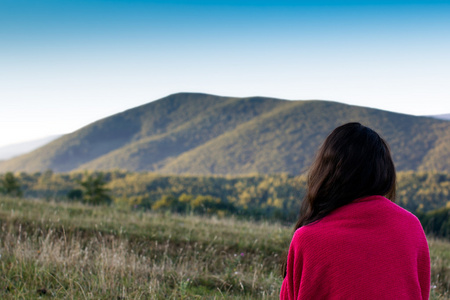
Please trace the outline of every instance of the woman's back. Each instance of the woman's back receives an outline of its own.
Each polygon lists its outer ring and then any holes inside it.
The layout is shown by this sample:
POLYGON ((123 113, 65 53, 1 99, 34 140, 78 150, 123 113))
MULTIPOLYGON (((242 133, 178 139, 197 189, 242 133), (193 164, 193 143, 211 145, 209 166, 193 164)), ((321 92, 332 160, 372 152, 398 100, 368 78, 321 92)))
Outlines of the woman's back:
POLYGON ((289 251, 286 274, 281 291, 281 299, 428 299, 430 286, 429 255, 427 241, 422 228, 416 217, 382 196, 371 196, 354 201, 335 210, 318 221, 301 227, 294 234, 289 251))
POLYGON ((287 259, 282 266, 282 274, 284 278, 280 295, 282 299, 428 299, 430 283, 430 265, 427 241, 421 225, 415 216, 395 204, 396 171, 388 145, 375 131, 358 123, 347 123, 336 128, 328 135, 318 152, 308 174, 307 192, 302 202, 299 218, 294 228, 295 232, 290 247, 287 259))

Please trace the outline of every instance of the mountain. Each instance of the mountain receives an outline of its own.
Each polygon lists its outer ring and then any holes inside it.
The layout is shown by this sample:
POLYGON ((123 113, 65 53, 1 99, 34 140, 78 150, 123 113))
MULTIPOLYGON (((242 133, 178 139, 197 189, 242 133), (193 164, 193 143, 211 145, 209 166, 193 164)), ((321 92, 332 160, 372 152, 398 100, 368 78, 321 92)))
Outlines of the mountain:
POLYGON ((450 171, 450 122, 427 117, 420 117, 326 101, 291 101, 260 97, 238 98, 189 93, 178 93, 117 114, 98 121, 60 138, 30 153, 0 163, 0 172, 11 171, 42 171, 49 169, 59 172, 78 170, 102 170, 121 169, 133 171, 150 171, 168 174, 211 174, 286 173, 297 174, 305 172, 312 161, 316 150, 329 132, 337 126, 350 121, 357 121, 378 131, 390 143, 397 170, 429 170, 450 171))
POLYGON ((0 147, 0 160, 10 159, 11 158, 22 154, 27 153, 40 147, 60 137, 62 135, 54 135, 38 139, 25 142, 12 144, 10 145, 0 147))
POLYGON ((430 117, 432 117, 437 119, 446 120, 450 120, 450 114, 442 114, 438 115, 434 115, 430 117))

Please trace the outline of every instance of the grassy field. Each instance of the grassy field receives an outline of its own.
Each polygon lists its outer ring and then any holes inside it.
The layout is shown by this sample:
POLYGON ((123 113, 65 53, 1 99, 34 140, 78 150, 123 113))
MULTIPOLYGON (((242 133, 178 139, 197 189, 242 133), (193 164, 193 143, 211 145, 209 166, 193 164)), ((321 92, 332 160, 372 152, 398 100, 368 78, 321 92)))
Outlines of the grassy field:
MULTIPOLYGON (((277 299, 282 280, 278 273, 280 257, 290 242, 291 230, 278 224, 247 222, 228 218, 224 219, 136 212, 110 207, 91 207, 79 204, 57 203, 38 200, 22 200, 10 198, 0 198, 0 299, 62 298, 76 299, 277 299)), ((450 299, 450 242, 429 238, 432 261, 432 299, 450 299)))

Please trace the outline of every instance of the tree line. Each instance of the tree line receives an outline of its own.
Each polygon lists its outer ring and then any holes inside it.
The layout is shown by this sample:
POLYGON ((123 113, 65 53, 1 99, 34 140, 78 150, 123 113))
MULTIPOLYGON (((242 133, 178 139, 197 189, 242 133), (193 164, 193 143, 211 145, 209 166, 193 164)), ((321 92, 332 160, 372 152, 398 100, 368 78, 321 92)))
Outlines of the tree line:
MULTIPOLYGON (((201 176, 163 175, 146 172, 128 172, 124 171, 56 173, 50 170, 40 173, 7 173, 0 176, 0 192, 14 196, 36 197, 55 200, 80 201, 94 205, 103 204, 112 204, 133 209, 139 209, 185 213, 208 214, 222 216, 233 215, 258 219, 273 219, 291 223, 296 220, 301 201, 306 191, 307 179, 305 175, 293 176, 287 174, 234 176, 201 176)), ((450 174, 439 172, 398 172, 397 203, 418 216, 425 228, 444 236, 450 236, 448 211, 450 207, 450 174)))

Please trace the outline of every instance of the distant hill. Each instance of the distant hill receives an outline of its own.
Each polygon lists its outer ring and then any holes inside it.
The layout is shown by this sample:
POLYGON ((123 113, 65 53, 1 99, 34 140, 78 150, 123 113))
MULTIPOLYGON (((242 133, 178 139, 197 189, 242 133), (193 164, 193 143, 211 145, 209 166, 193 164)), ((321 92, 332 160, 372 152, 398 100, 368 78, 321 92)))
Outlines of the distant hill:
POLYGON ((60 137, 62 135, 53 135, 43 138, 29 141, 20 143, 17 143, 5 146, 0 147, 0 160, 9 159, 16 156, 27 153, 40 147, 60 137))
POLYGON ((446 120, 450 120, 450 113, 448 114, 443 114, 430 116, 437 119, 446 120))
POLYGON ((291 101, 260 97, 242 98, 222 97, 204 94, 179 93, 117 114, 98 121, 60 138, 30 153, 0 163, 0 171, 41 171, 52 169, 57 172, 65 172, 75 170, 101 170, 122 169, 132 171, 151 171, 168 174, 220 174, 281 173, 300 174, 307 170, 319 145, 330 131, 337 126, 350 121, 357 121, 378 131, 390 143, 397 170, 431 170, 450 171, 450 122, 427 117, 419 117, 326 101, 291 101))

